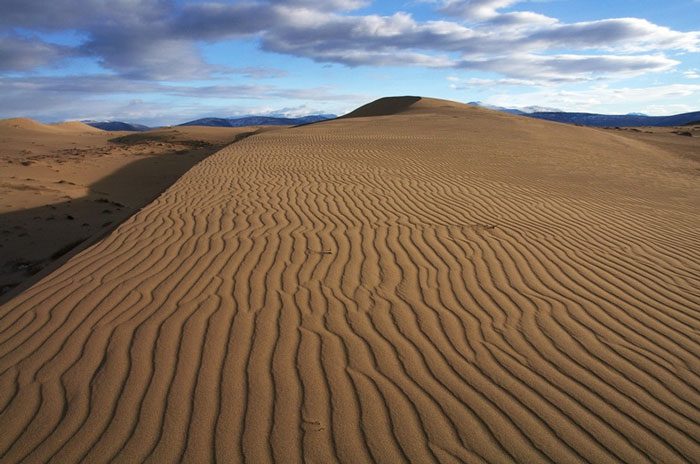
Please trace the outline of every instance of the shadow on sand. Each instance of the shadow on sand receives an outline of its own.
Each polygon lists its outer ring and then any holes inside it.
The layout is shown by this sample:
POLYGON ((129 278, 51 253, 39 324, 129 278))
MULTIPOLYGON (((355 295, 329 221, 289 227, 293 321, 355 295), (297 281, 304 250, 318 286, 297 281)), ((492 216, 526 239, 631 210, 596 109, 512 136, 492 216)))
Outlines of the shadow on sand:
MULTIPOLYGON (((14 297, 63 264, 71 257, 102 239, 122 223, 156 198, 196 164, 228 144, 201 146, 185 152, 173 151, 136 160, 110 174, 89 186, 88 194, 82 197, 33 208, 0 214, 0 305, 14 297)), ((238 134, 232 144, 254 133, 238 134)))

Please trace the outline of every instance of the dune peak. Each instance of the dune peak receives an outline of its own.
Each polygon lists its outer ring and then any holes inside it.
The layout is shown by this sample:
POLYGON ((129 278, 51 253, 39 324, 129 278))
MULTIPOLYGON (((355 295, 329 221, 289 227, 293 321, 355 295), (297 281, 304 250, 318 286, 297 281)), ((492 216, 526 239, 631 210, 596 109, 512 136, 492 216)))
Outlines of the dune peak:
POLYGON ((101 129, 96 128, 82 122, 78 121, 64 121, 62 122, 53 124, 50 126, 57 128, 74 131, 91 132, 101 132, 101 129))
POLYGON ((9 127, 25 129, 34 129, 47 128, 47 126, 33 119, 24 117, 18 117, 5 119, 0 120, 0 127, 9 127))
POLYGON ((364 105, 349 113, 340 118, 353 118, 383 116, 395 115, 407 113, 428 112, 438 112, 446 110, 467 110, 472 111, 476 109, 469 105, 449 100, 434 98, 415 96, 393 96, 381 98, 364 105))

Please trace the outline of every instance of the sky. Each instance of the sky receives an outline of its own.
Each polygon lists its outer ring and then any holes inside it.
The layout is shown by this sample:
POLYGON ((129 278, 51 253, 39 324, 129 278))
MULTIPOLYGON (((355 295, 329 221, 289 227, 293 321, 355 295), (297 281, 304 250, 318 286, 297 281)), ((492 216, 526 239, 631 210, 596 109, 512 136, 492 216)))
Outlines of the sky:
POLYGON ((0 118, 24 116, 47 122, 82 119, 117 120, 153 125, 175 124, 201 117, 230 117, 249 114, 297 116, 319 113, 342 114, 374 99, 392 95, 418 95, 515 108, 534 106, 564 110, 620 114, 633 112, 660 115, 700 110, 700 0, 408 0, 404 1, 358 0, 0 0, 0 118))

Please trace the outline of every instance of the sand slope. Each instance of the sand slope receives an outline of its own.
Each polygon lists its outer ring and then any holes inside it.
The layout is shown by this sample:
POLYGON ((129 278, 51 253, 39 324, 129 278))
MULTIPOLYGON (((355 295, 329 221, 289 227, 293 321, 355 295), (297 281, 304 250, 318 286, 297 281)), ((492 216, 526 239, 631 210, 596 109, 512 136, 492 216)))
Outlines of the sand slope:
POLYGON ((241 140, 198 164, 161 196, 103 240, 0 309, 0 459, 4 462, 404 462, 692 462, 700 456, 699 395, 700 263, 697 164, 644 143, 602 131, 513 117, 480 109, 444 108, 440 101, 420 100, 420 109, 399 102, 394 115, 372 116, 371 106, 361 117, 270 131, 241 140))
POLYGON ((52 124, 44 124, 29 118, 10 118, 8 119, 0 119, 0 136, 5 136, 8 134, 4 131, 10 130, 16 133, 19 131, 33 132, 37 134, 43 133, 48 134, 67 134, 86 133, 103 134, 106 132, 79 121, 69 121, 52 124))
POLYGON ((163 128, 132 135, 125 132, 105 132, 80 123, 46 125, 27 119, 0 120, 0 304, 38 279, 46 269, 55 268, 71 253, 112 231, 114 227, 149 203, 196 163, 255 128, 163 128))

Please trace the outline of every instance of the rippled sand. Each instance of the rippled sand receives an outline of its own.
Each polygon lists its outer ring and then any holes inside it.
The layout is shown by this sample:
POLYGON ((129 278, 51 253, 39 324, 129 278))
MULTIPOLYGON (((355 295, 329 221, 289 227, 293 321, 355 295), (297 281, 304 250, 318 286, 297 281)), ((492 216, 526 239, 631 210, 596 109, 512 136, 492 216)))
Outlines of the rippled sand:
POLYGON ((437 100, 404 98, 378 102, 345 119, 253 135, 200 162, 156 200, 106 237, 0 308, 0 461, 5 462, 337 462, 663 462, 692 462, 700 457, 700 348, 700 271, 697 163, 614 133, 527 119, 437 100))

